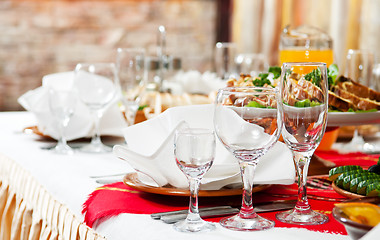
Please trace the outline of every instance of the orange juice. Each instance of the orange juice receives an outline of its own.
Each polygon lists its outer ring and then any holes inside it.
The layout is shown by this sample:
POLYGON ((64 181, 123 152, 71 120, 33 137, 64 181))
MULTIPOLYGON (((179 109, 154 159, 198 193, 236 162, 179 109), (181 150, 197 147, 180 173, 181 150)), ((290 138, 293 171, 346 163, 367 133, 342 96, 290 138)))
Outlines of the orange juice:
POLYGON ((326 63, 327 66, 330 66, 333 62, 333 50, 331 49, 320 49, 322 50, 314 49, 282 49, 284 50, 280 50, 279 55, 280 64, 282 65, 282 63, 287 62, 322 62, 326 63))

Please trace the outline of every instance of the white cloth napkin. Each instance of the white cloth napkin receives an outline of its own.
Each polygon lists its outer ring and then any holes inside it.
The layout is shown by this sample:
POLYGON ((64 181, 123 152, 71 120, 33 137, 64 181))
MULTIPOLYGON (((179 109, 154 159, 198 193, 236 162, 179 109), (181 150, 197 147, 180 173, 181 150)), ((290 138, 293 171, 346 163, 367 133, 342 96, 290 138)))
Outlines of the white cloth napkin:
MULTIPOLYGON (((49 109, 48 94, 48 87, 51 86, 58 89, 66 89, 72 86, 74 78, 74 72, 62 72, 47 75, 42 78, 42 86, 27 92, 18 98, 18 102, 28 111, 32 112, 36 116, 38 130, 44 134, 52 137, 56 139, 59 138, 59 133, 57 123, 49 109)), ((94 129, 94 125, 93 120, 88 109, 81 101, 77 101, 75 112, 71 119, 65 132, 67 140, 71 140, 86 137, 91 137, 94 129)), ((102 135, 123 136, 122 131, 121 130, 127 126, 123 116, 115 101, 105 112, 100 122, 100 131, 102 135)))
POLYGON ((217 77, 216 73, 211 72, 207 71, 203 73, 198 72, 200 71, 190 70, 192 71, 182 71, 177 73, 174 77, 175 82, 179 83, 182 88, 182 93, 204 94, 208 95, 211 92, 216 91, 221 88, 225 87, 226 82, 217 77))
MULTIPOLYGON (((174 134, 176 129, 185 125, 192 127, 205 128, 213 129, 213 121, 214 105, 190 105, 170 108, 156 117, 141 123, 126 128, 123 130, 127 146, 118 145, 114 147, 114 154, 118 157, 128 162, 136 170, 144 173, 154 179, 158 186, 162 186, 169 184, 178 188, 188 188, 188 183, 184 174, 180 171, 175 162, 173 152, 174 134)), ((291 153, 284 143, 278 142, 269 152, 262 157, 256 169, 254 184, 291 184, 294 182, 295 172, 291 153)), ((214 163, 209 171, 207 172, 202 181, 201 189, 208 190, 217 190, 227 185, 241 183, 240 172, 238 162, 225 148, 221 142, 217 139, 216 148, 216 154, 214 163)))

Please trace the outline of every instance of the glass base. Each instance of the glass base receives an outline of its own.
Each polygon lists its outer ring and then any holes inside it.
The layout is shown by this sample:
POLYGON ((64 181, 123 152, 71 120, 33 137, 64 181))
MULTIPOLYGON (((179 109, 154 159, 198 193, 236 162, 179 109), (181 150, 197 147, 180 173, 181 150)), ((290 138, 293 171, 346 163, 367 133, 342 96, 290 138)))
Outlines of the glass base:
POLYGON ((112 148, 101 143, 99 144, 90 144, 80 148, 79 150, 82 152, 89 153, 108 153, 112 152, 112 148))
POLYGON ((62 144, 61 146, 61 144, 57 144, 51 151, 55 152, 54 153, 66 155, 70 155, 74 154, 74 151, 70 146, 62 144))
POLYGON ((269 229, 274 227, 275 223, 274 221, 266 219, 256 214, 254 214, 254 216, 250 218, 242 218, 240 214, 230 217, 224 218, 220 220, 220 224, 224 227, 232 230, 241 231, 252 231, 269 229))
POLYGON ((215 224, 205 221, 201 219, 196 221, 190 221, 186 219, 185 220, 175 223, 173 226, 174 229, 180 232, 205 232, 215 230, 216 228, 215 224))
POLYGON ((328 216, 325 215, 314 211, 310 209, 308 210, 302 211, 295 209, 287 211, 276 214, 276 219, 282 222, 286 223, 302 225, 317 225, 325 223, 329 220, 328 216))

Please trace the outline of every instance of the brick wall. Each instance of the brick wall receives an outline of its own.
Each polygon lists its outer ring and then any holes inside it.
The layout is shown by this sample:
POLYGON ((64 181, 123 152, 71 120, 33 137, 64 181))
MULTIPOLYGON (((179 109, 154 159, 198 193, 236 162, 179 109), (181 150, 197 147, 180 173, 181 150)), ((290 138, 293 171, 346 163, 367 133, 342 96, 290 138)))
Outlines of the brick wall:
POLYGON ((150 54, 154 54, 157 36, 157 29, 159 25, 165 25, 167 32, 168 53, 182 57, 184 69, 195 69, 203 72, 212 68, 212 53, 215 42, 216 8, 216 1, 212 0, 48 0, 0 0, 0 111, 23 109, 17 102, 17 98, 24 93, 41 85, 41 78, 46 74, 63 71, 72 70, 77 62, 106 61, 114 61, 116 47, 145 47, 150 54))

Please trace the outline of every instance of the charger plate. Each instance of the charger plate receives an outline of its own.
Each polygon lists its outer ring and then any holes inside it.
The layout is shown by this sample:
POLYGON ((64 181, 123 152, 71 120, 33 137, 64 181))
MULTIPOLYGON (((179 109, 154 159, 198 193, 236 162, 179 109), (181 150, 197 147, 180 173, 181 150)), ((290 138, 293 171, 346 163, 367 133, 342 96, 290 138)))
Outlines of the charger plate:
MULTIPOLYGON (((128 173, 123 179, 123 183, 132 188, 138 190, 145 192, 163 195, 178 196, 189 196, 191 192, 187 189, 181 189, 169 186, 158 187, 145 184, 139 180, 137 173, 128 173)), ((214 190, 199 190, 198 197, 207 197, 228 196, 242 195, 242 188, 233 189, 229 189, 225 188, 226 189, 214 190)), ((252 192, 257 192, 262 191, 269 188, 272 185, 269 184, 265 185, 255 185, 252 192)))

